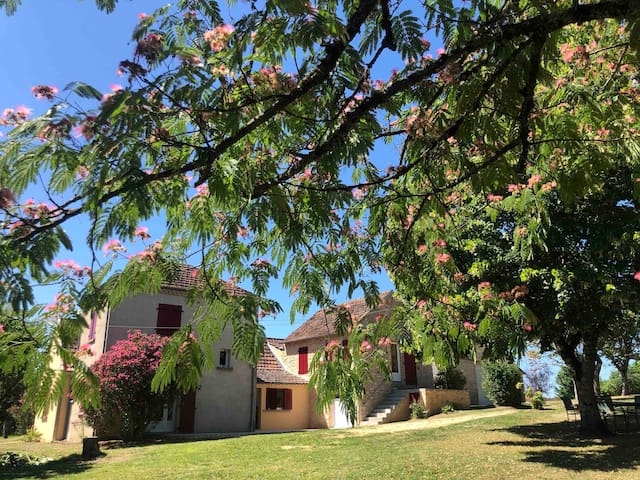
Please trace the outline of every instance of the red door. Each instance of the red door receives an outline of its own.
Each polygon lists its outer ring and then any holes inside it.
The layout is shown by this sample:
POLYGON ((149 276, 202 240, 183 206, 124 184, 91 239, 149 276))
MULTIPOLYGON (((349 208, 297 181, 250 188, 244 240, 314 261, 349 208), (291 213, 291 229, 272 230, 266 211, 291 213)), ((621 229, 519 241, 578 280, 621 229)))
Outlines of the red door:
POLYGON ((403 359, 405 374, 405 385, 417 385, 417 373, 415 359, 413 355, 406 353, 403 354, 403 359))
POLYGON ((179 433, 194 433, 195 411, 196 390, 193 390, 188 393, 181 396, 180 410, 179 433))

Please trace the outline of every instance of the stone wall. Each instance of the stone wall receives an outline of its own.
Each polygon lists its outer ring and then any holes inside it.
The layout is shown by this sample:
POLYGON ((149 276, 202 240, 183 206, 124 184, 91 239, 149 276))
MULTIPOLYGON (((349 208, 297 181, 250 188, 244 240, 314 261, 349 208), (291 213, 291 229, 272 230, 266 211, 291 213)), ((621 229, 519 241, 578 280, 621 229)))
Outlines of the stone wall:
POLYGON ((469 409, 470 405, 470 399, 469 392, 465 390, 426 389, 421 387, 419 390, 421 399, 425 406, 429 416, 440 413, 442 407, 447 404, 452 404, 457 409, 469 409))

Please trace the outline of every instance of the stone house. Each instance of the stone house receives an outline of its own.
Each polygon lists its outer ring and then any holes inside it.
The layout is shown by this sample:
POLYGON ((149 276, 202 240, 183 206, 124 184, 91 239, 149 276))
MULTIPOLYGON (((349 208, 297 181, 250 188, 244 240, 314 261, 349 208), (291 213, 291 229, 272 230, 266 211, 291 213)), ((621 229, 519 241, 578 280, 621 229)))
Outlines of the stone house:
MULTIPOLYGON (((315 392, 308 387, 310 361, 316 351, 324 348, 331 341, 346 342, 346 338, 337 335, 335 329, 336 312, 320 310, 284 339, 267 339, 262 357, 257 367, 256 429, 266 430, 345 427, 349 425, 337 398, 330 410, 322 414, 315 412, 315 392)), ((434 365, 417 362, 415 356, 401 351, 395 342, 385 348, 391 372, 391 381, 387 381, 379 371, 366 388, 366 395, 358 404, 358 423, 363 425, 408 419, 410 402, 421 398, 429 410, 433 412, 446 403, 452 403, 466 408, 471 404, 489 404, 481 387, 481 367, 470 360, 462 360, 458 367, 465 375, 467 382, 464 391, 434 389, 434 378, 438 371, 434 365)), ((364 299, 355 299, 340 306, 349 309, 352 318, 360 324, 367 324, 380 315, 388 315, 397 304, 391 291, 380 294, 380 302, 375 308, 368 307, 364 299)))

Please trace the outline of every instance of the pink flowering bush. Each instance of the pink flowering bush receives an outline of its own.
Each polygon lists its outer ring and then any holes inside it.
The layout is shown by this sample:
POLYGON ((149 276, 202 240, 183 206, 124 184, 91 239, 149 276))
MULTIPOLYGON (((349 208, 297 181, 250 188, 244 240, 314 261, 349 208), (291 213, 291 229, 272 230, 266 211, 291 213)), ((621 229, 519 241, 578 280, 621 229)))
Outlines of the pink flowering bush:
POLYGON ((107 351, 100 358, 91 368, 99 380, 100 386, 101 406, 97 409, 89 408, 85 411, 88 422, 97 429, 99 434, 105 431, 111 432, 119 425, 120 435, 126 440, 138 440, 144 432, 158 406, 163 404, 170 393, 170 389, 160 393, 151 392, 151 383, 160 362, 163 349, 169 339, 155 334, 149 336, 137 330, 130 331, 127 340, 120 340, 107 351))

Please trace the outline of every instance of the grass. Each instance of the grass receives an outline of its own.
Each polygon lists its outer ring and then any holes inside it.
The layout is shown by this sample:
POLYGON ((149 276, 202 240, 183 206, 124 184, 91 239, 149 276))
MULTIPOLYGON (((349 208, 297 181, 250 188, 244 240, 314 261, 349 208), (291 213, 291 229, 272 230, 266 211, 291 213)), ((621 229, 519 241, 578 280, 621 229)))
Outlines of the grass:
MULTIPOLYGON (((83 461, 79 455, 82 446, 75 444, 34 444, 0 440, 0 451, 25 452, 55 458, 46 465, 0 472, 0 478, 173 479, 281 479, 292 478, 319 479, 351 479, 374 478, 401 479, 472 479, 476 480, 525 479, 640 479, 640 460, 637 447, 640 441, 639 433, 619 435, 597 440, 580 438, 576 434, 576 424, 566 422, 564 410, 554 403, 546 410, 510 410, 507 414, 470 420, 432 429, 445 415, 390 426, 263 435, 256 435, 212 441, 143 444, 104 449, 105 455, 93 461, 83 461)), ((458 420, 480 414, 472 411, 446 415, 446 419, 458 420)))

